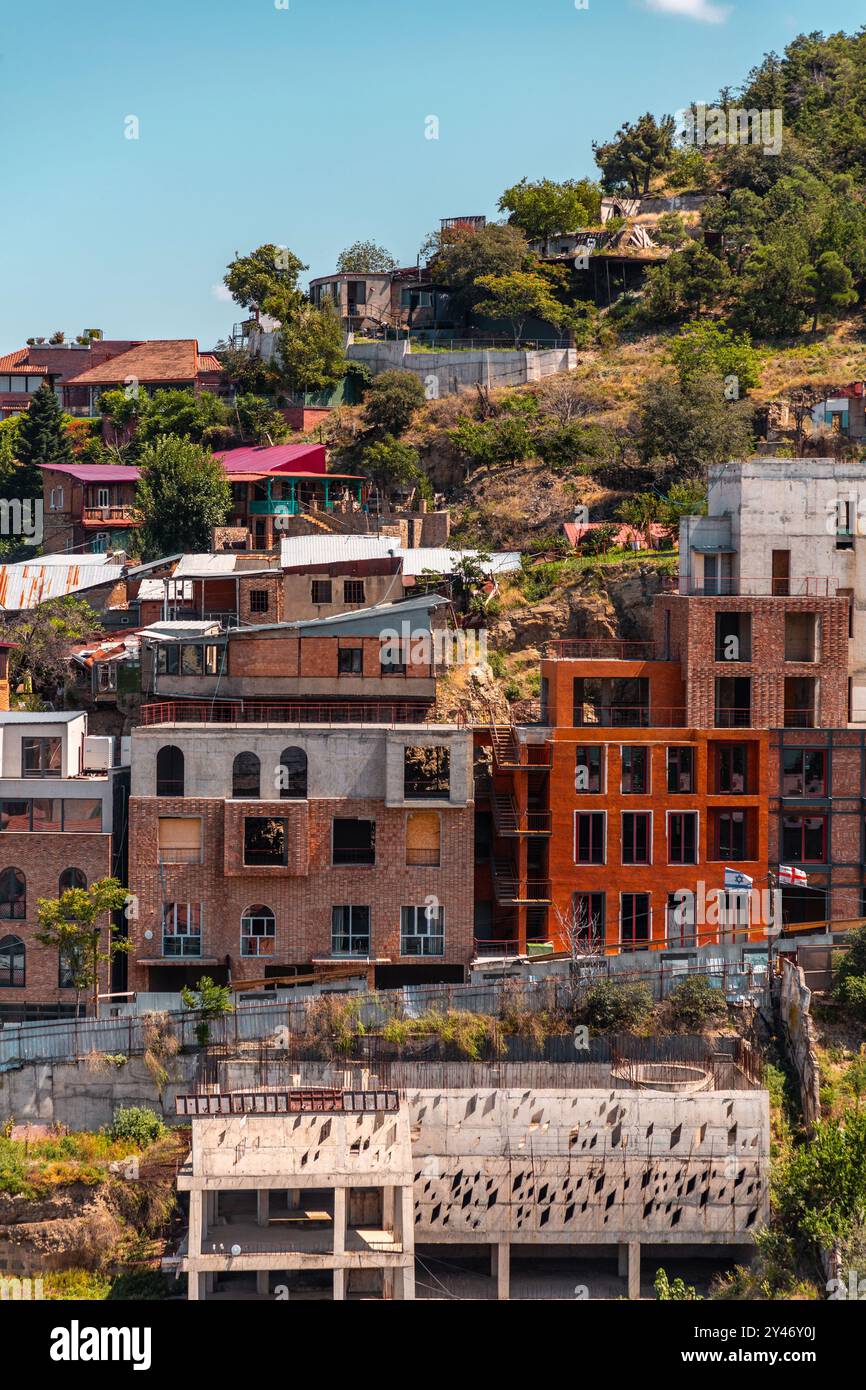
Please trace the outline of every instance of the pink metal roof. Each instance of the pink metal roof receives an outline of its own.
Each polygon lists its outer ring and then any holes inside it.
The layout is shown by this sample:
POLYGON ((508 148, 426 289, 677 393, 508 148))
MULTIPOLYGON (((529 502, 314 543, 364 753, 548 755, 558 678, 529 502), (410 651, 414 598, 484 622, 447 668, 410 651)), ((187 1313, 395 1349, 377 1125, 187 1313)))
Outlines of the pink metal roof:
POLYGON ((136 482, 140 476, 140 469, 131 466, 115 465, 95 465, 89 466, 81 465, 47 464, 42 466, 45 470, 65 474, 85 483, 114 482, 136 482))
POLYGON ((248 446, 232 450, 219 455, 227 474, 244 473, 259 474, 280 471, 300 470, 305 473, 325 475, 326 469, 326 453, 324 445, 299 444, 295 445, 263 446, 248 446))

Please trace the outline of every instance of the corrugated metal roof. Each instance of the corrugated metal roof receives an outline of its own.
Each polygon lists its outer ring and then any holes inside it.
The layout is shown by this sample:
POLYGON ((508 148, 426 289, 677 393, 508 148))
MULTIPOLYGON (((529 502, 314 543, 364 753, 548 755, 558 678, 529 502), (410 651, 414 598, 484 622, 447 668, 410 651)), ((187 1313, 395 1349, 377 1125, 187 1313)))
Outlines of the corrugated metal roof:
POLYGON ((124 465, 80 465, 46 464, 40 466, 47 471, 55 472, 70 476, 81 482, 137 482, 140 477, 140 470, 136 467, 124 465))
POLYGON ((185 554, 174 569, 172 577, 176 579, 187 577, 206 577, 210 575, 230 575, 236 571, 240 552, 218 552, 216 553, 185 554))
POLYGON ((239 472, 266 473, 291 467, 303 460, 307 466, 306 472, 324 475, 326 470, 326 453, 324 445, 304 444, 295 445, 247 446, 217 454, 227 473, 232 474, 239 472))
POLYGON ((0 566, 0 609, 7 611, 30 610, 49 600, 115 582, 122 577, 122 565, 115 563, 90 563, 90 557, 85 561, 64 565, 53 563, 23 563, 0 566))
MULTIPOLYGON (((281 542, 281 567, 313 569, 326 565, 382 558, 392 555, 402 560, 403 573, 407 576, 418 576, 427 570, 446 575, 464 558, 478 556, 479 551, 432 547, 409 548, 400 546, 394 537, 356 535, 352 536, 308 536, 283 538, 281 542)), ((518 570, 520 566, 520 552, 493 552, 484 568, 489 573, 500 573, 518 570)))

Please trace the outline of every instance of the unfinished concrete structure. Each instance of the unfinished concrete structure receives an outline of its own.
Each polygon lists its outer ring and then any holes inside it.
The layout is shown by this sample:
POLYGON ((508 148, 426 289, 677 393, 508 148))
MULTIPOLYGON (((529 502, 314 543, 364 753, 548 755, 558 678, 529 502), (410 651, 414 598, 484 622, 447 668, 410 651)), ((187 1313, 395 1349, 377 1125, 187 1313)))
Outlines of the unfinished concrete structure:
POLYGON ((408 1106, 392 1091, 342 1092, 323 1090, 218 1094, 177 1098, 178 1113, 192 1118, 192 1152, 178 1179, 179 1190, 190 1192, 189 1236, 181 1250, 180 1269, 188 1275, 188 1299, 255 1297, 414 1299, 413 1181, 408 1106))
POLYGON ((446 1245, 462 1254, 487 1246, 499 1299, 509 1299, 511 1252, 526 1254, 539 1247, 617 1247, 620 1275, 627 1276, 629 1298, 639 1298, 641 1247, 678 1246, 680 1251, 749 1245, 769 1213, 769 1112, 766 1092, 733 1090, 672 1094, 653 1089, 593 1090, 490 1089, 412 1090, 408 1094, 415 1173, 415 1241, 419 1247, 446 1245))

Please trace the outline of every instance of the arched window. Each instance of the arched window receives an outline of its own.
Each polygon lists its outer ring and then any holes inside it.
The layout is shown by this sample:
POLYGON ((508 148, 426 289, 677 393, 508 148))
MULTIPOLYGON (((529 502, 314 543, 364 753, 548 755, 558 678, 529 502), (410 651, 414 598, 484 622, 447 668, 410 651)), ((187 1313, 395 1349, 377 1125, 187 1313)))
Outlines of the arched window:
POLYGON ((298 747, 290 747, 281 752, 279 780, 281 798, 306 798, 308 785, 308 764, 306 752, 298 747))
POLYGON ((25 947, 23 942, 18 936, 8 936, 0 940, 0 987, 12 987, 23 988, 25 984, 25 947))
POLYGON ((256 956, 270 956, 274 955, 275 917, 273 912, 269 907, 258 904, 247 908, 241 917, 241 955, 245 957, 256 956))
POLYGON ((0 919, 15 920, 23 920, 26 916, 26 883, 24 874, 18 868, 5 868, 0 873, 0 919))
POLYGON ((64 870, 61 874, 59 880, 59 894, 71 889, 86 889, 87 885, 87 879, 85 873, 80 869, 72 867, 64 870))
POLYGON ((156 796, 182 797, 184 793, 184 755, 180 749, 172 745, 161 747, 157 753, 156 774, 156 796))
POLYGON ((232 798, 251 799, 258 799, 260 795, 260 761, 257 755, 251 752, 242 752, 236 756, 233 763, 232 782, 232 798))

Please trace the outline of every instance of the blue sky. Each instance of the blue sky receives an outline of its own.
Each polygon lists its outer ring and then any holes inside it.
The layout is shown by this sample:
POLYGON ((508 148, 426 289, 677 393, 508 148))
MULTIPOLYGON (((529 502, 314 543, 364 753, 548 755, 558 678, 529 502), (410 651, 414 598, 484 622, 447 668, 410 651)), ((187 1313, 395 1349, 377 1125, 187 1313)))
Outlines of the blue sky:
POLYGON ((866 6, 847 0, 724 0, 593 0, 582 10, 571 0, 152 0, 130 5, 111 0, 42 0, 8 6, 0 32, 0 119, 5 155, 0 183, 0 353, 35 335, 100 326, 109 337, 197 337, 209 347, 241 316, 216 290, 230 256, 266 241, 289 245, 310 267, 309 276, 329 271, 343 246, 366 236, 384 242, 403 263, 413 263, 420 242, 443 216, 495 212, 500 191, 520 178, 595 175, 591 144, 649 108, 658 114, 714 97, 722 84, 737 85, 764 53, 815 27, 852 32, 866 21, 866 6), (427 117, 439 118, 439 139, 425 139, 427 117), (139 119, 139 139, 123 136, 129 116, 139 119))

